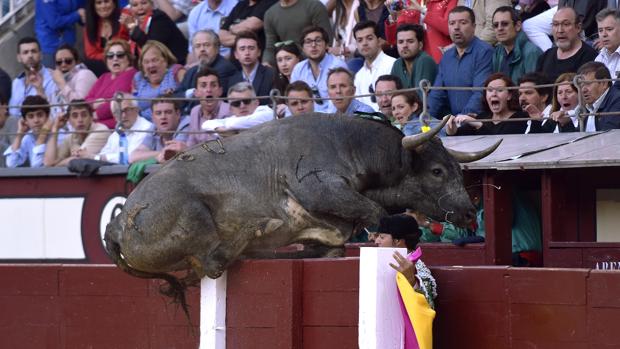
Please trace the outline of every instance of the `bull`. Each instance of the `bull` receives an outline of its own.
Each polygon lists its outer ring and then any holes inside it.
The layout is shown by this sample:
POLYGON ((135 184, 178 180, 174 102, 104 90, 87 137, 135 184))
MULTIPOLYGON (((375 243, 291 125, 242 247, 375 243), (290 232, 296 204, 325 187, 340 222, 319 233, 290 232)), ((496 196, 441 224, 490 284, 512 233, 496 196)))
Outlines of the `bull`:
POLYGON ((184 152, 144 179, 129 196, 122 211, 107 227, 105 234, 106 250, 114 262, 127 273, 141 278, 160 278, 168 281, 170 295, 179 296, 187 285, 203 277, 218 278, 230 264, 241 256, 251 257, 264 256, 264 251, 299 242, 307 246, 302 252, 304 257, 336 256, 342 254, 345 243, 359 227, 376 224, 390 210, 414 209, 440 221, 448 220, 462 226, 475 217, 475 210, 463 186, 463 177, 457 160, 464 162, 477 160, 491 153, 500 143, 478 153, 463 153, 445 149, 436 135, 448 119, 427 133, 406 137, 397 129, 386 123, 353 117, 316 114, 269 122, 218 142, 208 142, 184 152), (187 269, 188 275, 182 280, 169 273, 187 269))

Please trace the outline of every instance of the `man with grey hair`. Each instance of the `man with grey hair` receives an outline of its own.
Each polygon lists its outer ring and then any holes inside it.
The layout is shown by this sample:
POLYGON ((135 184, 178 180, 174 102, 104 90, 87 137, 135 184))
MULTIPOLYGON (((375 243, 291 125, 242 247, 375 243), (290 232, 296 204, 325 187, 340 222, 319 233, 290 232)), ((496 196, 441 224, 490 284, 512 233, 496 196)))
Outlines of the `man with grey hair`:
POLYGON ((202 129, 208 132, 216 132, 221 136, 225 136, 235 134, 241 131, 274 119, 274 113, 272 109, 265 105, 260 105, 253 87, 251 83, 244 81, 231 86, 228 92, 228 99, 232 116, 222 119, 207 120, 202 125, 202 129))
POLYGON ((138 102, 133 95, 129 93, 119 92, 111 102, 111 110, 117 122, 117 126, 115 132, 110 135, 105 145, 98 154, 94 155, 93 159, 115 163, 120 163, 120 154, 121 150, 120 143, 120 135, 125 134, 127 139, 128 149, 127 156, 139 146, 150 133, 145 131, 153 131, 154 127, 152 123, 139 115, 139 111, 138 102))
POLYGON ((373 113, 375 112, 373 108, 359 101, 354 98, 356 90, 354 84, 354 76, 348 69, 339 67, 329 70, 327 78, 327 84, 328 94, 331 100, 330 101, 327 113, 334 113, 351 115, 357 112, 362 113, 373 113))
POLYGON ((599 36, 599 41, 603 46, 600 52, 595 59, 595 61, 603 63, 608 69, 612 78, 617 78, 620 70, 620 11, 616 8, 606 8, 597 13, 596 18, 599 36))

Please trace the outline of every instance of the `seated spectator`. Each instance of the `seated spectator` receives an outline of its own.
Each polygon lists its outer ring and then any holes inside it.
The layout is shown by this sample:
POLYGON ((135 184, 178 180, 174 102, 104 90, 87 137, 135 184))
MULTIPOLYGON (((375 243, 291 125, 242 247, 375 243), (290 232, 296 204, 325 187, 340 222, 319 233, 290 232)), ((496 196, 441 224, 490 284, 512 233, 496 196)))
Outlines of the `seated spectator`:
POLYGON ((109 130, 106 126, 99 123, 93 122, 93 111, 91 106, 82 99, 72 100, 67 110, 66 114, 57 116, 52 122, 51 133, 47 142, 44 158, 44 164, 46 167, 57 166, 67 166, 70 160, 80 158, 91 158, 101 150, 106 143, 111 132, 101 132, 109 130), (71 125, 71 129, 75 132, 65 138, 59 146, 58 133, 64 127, 67 122, 71 125))
POLYGON ((263 26, 263 20, 265 13, 278 0, 240 0, 235 6, 231 12, 226 18, 219 31, 219 36, 224 47, 233 47, 236 36, 239 32, 250 31, 256 33, 261 47, 265 47, 265 36, 263 26))
MULTIPOLYGON (((364 63, 360 70, 355 74, 355 86, 357 95, 374 94, 374 85, 378 77, 390 73, 396 59, 385 54, 382 50, 376 23, 372 21, 362 21, 357 23, 353 30, 357 45, 358 52, 364 59, 364 63)), ((375 96, 366 96, 364 97, 357 97, 359 101, 372 107, 375 111, 379 110, 375 96)))
POLYGON ((95 121, 103 124, 110 128, 114 128, 116 123, 111 111, 109 99, 113 97, 116 92, 130 92, 132 88, 132 84, 133 78, 137 71, 132 66, 133 57, 131 53, 129 44, 123 40, 111 40, 106 45, 105 52, 106 64, 109 72, 102 75, 95 83, 86 97, 86 101, 90 102, 95 112, 95 121))
POLYGON ((154 127, 152 123, 139 115, 139 109, 137 101, 134 96, 128 93, 119 92, 111 103, 111 111, 115 118, 118 125, 115 130, 109 137, 105 145, 98 154, 93 156, 93 159, 126 165, 128 163, 121 163, 121 157, 120 134, 122 133, 127 139, 127 153, 130 154, 142 144, 149 134, 147 131, 153 131, 154 127))
POLYGON ((552 28, 553 36, 556 46, 546 50, 539 59, 537 66, 537 71, 546 75, 550 81, 555 81, 560 74, 568 72, 574 72, 581 66, 586 63, 594 60, 598 54, 596 50, 591 47, 581 40, 579 35, 582 29, 582 23, 580 18, 572 7, 563 7, 558 10, 553 17, 552 28))
POLYGON ((311 89, 308 84, 302 81, 295 81, 287 86, 284 95, 289 98, 286 101, 286 105, 292 116, 297 116, 305 114, 314 112, 314 102, 309 98, 313 98, 313 94, 311 89))
POLYGON ((538 122, 534 123, 527 121, 528 126, 525 133, 541 133, 552 132, 554 126, 552 122, 548 124, 549 120, 548 118, 551 110, 550 102, 553 90, 549 87, 533 87, 552 83, 550 82, 545 75, 536 72, 523 75, 519 81, 519 103, 523 111, 527 113, 532 120, 542 121, 542 123, 538 122))
POLYGON ((448 17, 450 12, 457 4, 457 0, 428 0, 426 3, 426 12, 423 23, 426 30, 424 41, 424 49, 434 60, 438 65, 443 55, 443 53, 452 42, 449 35, 448 24, 448 17))
POLYGON ((384 115, 394 124, 395 122, 392 111, 392 94, 395 90, 399 90, 403 88, 401 80, 398 76, 387 74, 385 75, 379 76, 375 83, 375 88, 376 98, 379 109, 380 112, 384 115))
MULTIPOLYGON (((438 119, 431 118, 427 120, 428 124, 422 123, 419 119, 422 103, 416 92, 395 92, 392 96, 391 104, 393 109, 392 113, 396 123, 396 127, 402 130, 406 136, 426 132, 440 123, 438 119)), ((438 135, 443 136, 446 135, 443 128, 438 135)))
POLYGON ((493 14, 498 7, 505 6, 512 6, 511 0, 478 0, 474 1, 468 0, 459 0, 457 5, 466 6, 472 9, 475 16, 475 36, 491 45, 496 45, 496 39, 492 23, 493 14))
POLYGON ((151 102, 144 99, 153 98, 162 95, 169 95, 174 92, 183 78, 186 71, 181 65, 177 64, 175 58, 165 45, 157 41, 149 41, 143 47, 141 55, 138 62, 139 72, 133 77, 133 87, 134 95, 140 99, 138 103, 141 111, 140 115, 151 122, 151 102))
POLYGON ((129 35, 119 21, 121 12, 121 7, 118 0, 91 0, 86 2, 85 13, 86 19, 83 32, 85 64, 98 76, 106 72, 106 61, 104 55, 104 49, 110 40, 118 39, 129 40, 129 35))
MULTIPOLYGON (((423 50, 424 46, 423 37, 424 39, 424 30, 421 25, 413 24, 405 24, 397 27, 396 38, 396 45, 399 57, 394 63, 391 70, 391 74, 399 77, 402 82, 404 88, 414 88, 419 87, 419 82, 424 79, 428 80, 431 84, 434 83, 437 73, 437 65, 433 59, 423 50)), ((421 95, 421 91, 417 94, 421 95)))
POLYGON ((514 87, 515 85, 509 77, 501 73, 495 73, 488 77, 484 84, 486 88, 485 97, 482 101, 483 113, 475 116, 465 115, 451 116, 446 126, 446 133, 449 135, 482 135, 505 134, 521 134, 525 133, 527 126, 527 121, 511 122, 501 122, 512 118, 527 118, 526 114, 520 110, 517 90, 513 89, 508 90, 506 87, 514 87), (493 122, 479 122, 480 119, 493 120, 493 122))
POLYGON ((390 15, 386 2, 379 0, 360 0, 360 6, 358 6, 356 16, 358 23, 364 21, 371 20, 377 23, 377 35, 385 41, 387 40, 385 25, 390 15))
MULTIPOLYGON (((413 217, 403 214, 399 214, 385 217, 380 220, 375 241, 379 247, 392 247, 407 248, 408 256, 414 253, 417 247, 421 234, 420 230, 416 221, 413 217)), ((437 295, 437 287, 436 282, 430 271, 423 261, 419 259, 414 263, 396 251, 394 257, 398 265, 390 263, 390 266, 404 275, 415 290, 424 294, 431 308, 434 308, 434 300, 437 295)))
POLYGON ((579 120, 576 114, 578 107, 579 109, 578 92, 576 86, 572 83, 576 73, 564 73, 559 76, 555 83, 553 90, 552 107, 550 117, 556 124, 556 126, 553 132, 555 133, 562 132, 571 132, 579 130, 579 120), (561 85, 556 84, 566 83, 561 85))
POLYGON ((219 136, 226 136, 238 133, 240 131, 251 128, 255 126, 274 119, 274 114, 272 109, 264 105, 259 105, 255 92, 252 86, 249 82, 239 82, 231 87, 228 92, 228 96, 231 116, 223 119, 207 120, 202 125, 202 129, 209 132, 217 132, 219 136))
MULTIPOLYGON (((306 59, 298 63, 293 70, 291 77, 291 82, 300 80, 306 82, 312 89, 314 98, 328 98, 327 79, 328 74, 331 69, 339 67, 346 68, 346 63, 327 52, 327 45, 329 37, 327 31, 321 27, 317 26, 312 26, 304 29, 301 35, 300 44, 306 59)), ((317 99, 314 103, 314 111, 326 113, 329 107, 329 102, 317 99)))
POLYGON ((152 0, 130 0, 130 11, 124 11, 121 13, 120 22, 126 29, 130 37, 132 48, 132 52, 138 56, 143 55, 142 50, 148 41, 157 41, 165 45, 177 62, 184 65, 186 61, 187 55, 188 40, 166 13, 153 8, 152 0))
POLYGON ((617 78, 620 71, 620 10, 617 8, 608 8, 600 11, 596 16, 599 33, 599 40, 602 45, 600 52, 596 57, 595 61, 605 64, 609 70, 612 78, 617 78))
POLYGON ((7 167, 11 168, 22 167, 42 167, 46 145, 50 129, 45 127, 48 122, 50 110, 47 99, 38 95, 28 96, 24 99, 21 109, 23 115, 18 124, 17 134, 11 146, 4 151, 5 158, 7 167))
POLYGON ((39 43, 36 38, 28 37, 24 37, 18 42, 17 49, 17 60, 23 67, 24 71, 15 78, 12 83, 9 114, 12 116, 20 116, 20 107, 27 96, 38 95, 49 101, 52 99, 57 88, 52 77, 52 70, 46 67, 41 64, 41 52, 39 43))
POLYGON ((49 68, 54 68, 54 54, 57 48, 64 44, 75 45, 76 39, 75 24, 84 24, 86 20, 83 5, 84 1, 35 1, 35 9, 36 13, 34 27, 35 34, 41 44, 40 47, 42 54, 42 63, 49 68))
POLYGON ((273 87, 283 94, 291 80, 292 73, 295 67, 301 60, 302 56, 300 51, 295 42, 289 41, 291 42, 276 43, 275 46, 276 47, 275 52, 277 72, 276 76, 274 80, 273 87))
MULTIPOLYGON (((201 2, 192 9, 188 17, 188 37, 193 38, 195 33, 201 30, 210 30, 217 34, 222 26, 223 23, 230 14, 237 3, 236 0, 207 0, 201 2)), ((220 46, 220 54, 227 58, 230 56, 230 49, 224 46, 220 46)), ((192 47, 190 46, 188 51, 192 52, 192 47)))
MULTIPOLYGON (((201 125, 208 120, 225 118, 231 115, 229 104, 221 100, 212 99, 222 97, 223 93, 222 87, 220 83, 218 74, 215 70, 205 67, 198 71, 196 75, 196 84, 194 96, 200 98, 200 104, 192 108, 189 119, 189 131, 201 131, 201 125)), ((216 135, 209 133, 194 134, 189 134, 187 145, 190 147, 199 143, 217 139, 216 135)))
MULTIPOLYGON (((257 96, 269 96, 273 83, 275 74, 274 70, 270 67, 260 64, 261 48, 257 36, 252 32, 243 32, 237 34, 233 49, 234 56, 241 66, 241 70, 236 73, 230 80, 231 85, 239 82, 246 81, 251 83, 257 96)), ((259 104, 264 105, 269 103, 270 99, 261 99, 259 104)))
POLYGON ((618 114, 602 115, 590 115, 587 117, 585 131, 590 132, 601 131, 620 128, 620 87, 611 85, 613 84, 609 81, 593 82, 593 80, 606 79, 611 79, 609 71, 605 65, 599 62, 589 62, 580 67, 576 74, 583 75, 585 81, 590 81, 582 83, 582 90, 585 106, 588 112, 595 113, 618 112, 618 114))
POLYGON ((518 81, 524 74, 536 71, 537 63, 538 59, 542 53, 540 49, 528 40, 527 36, 521 31, 521 22, 515 10, 509 6, 497 7, 493 16, 493 25, 498 43, 495 47, 495 52, 493 58, 493 72, 501 72, 510 77, 514 82, 518 81))
POLYGON ((10 147, 13 142, 15 138, 15 134, 17 130, 19 119, 15 117, 9 117, 8 114, 8 108, 7 110, 8 101, 6 97, 0 93, 0 167, 6 167, 5 155, 4 154, 6 150, 10 147))
POLYGON ((181 116, 179 106, 173 101, 167 100, 160 96, 151 102, 153 121, 155 128, 154 133, 147 135, 139 146, 134 151, 130 152, 129 158, 129 162, 132 163, 154 158, 160 163, 164 163, 178 153, 184 151, 187 147, 188 134, 183 131, 189 130, 189 118, 181 116))
POLYGON ((371 107, 355 99, 355 94, 354 79, 352 73, 345 68, 338 67, 330 70, 327 77, 327 87, 330 100, 327 112, 340 114, 351 115, 357 112, 364 113, 374 113, 374 109, 371 107))
MULTIPOLYGON (((55 55, 56 68, 53 72, 52 76, 57 87, 58 88, 52 100, 52 104, 60 104, 67 103, 72 100, 85 98, 97 80, 95 74, 87 68, 84 64, 80 63, 78 51, 72 46, 66 44, 59 47, 55 55)), ((52 117, 56 117, 60 113, 64 114, 66 107, 54 107, 52 110, 52 117)))

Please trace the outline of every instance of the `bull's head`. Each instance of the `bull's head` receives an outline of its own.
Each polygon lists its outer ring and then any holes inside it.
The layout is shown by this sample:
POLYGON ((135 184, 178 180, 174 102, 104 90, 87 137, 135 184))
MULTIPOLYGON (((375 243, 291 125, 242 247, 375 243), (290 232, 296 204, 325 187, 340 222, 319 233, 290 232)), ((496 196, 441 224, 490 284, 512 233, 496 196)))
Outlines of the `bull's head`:
POLYGON ((445 148, 436 135, 447 122, 449 117, 446 116, 440 124, 425 133, 402 138, 402 146, 412 154, 412 172, 410 180, 415 181, 415 185, 407 186, 414 191, 409 199, 413 201, 412 208, 426 214, 435 220, 452 222, 460 226, 464 226, 475 217, 475 210, 463 185, 463 178, 459 162, 470 162, 478 160, 492 153, 500 145, 501 140, 488 148, 477 152, 462 152, 445 148))

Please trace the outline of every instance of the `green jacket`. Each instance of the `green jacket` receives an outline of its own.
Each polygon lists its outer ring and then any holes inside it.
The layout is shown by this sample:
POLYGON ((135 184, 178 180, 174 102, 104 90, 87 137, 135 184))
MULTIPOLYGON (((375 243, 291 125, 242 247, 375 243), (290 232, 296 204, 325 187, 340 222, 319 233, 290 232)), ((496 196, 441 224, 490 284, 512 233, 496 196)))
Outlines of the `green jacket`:
MULTIPOLYGON (((406 69, 405 64, 402 58, 398 58, 393 65, 391 72, 391 74, 400 78, 403 84, 403 88, 411 88, 418 87, 421 80, 426 79, 430 81, 431 85, 433 85, 438 69, 437 65, 431 56, 422 50, 413 61, 413 73, 409 75, 406 69)), ((421 95, 421 92, 417 93, 421 95)))
MULTIPOLYGON (((527 73, 536 71, 538 58, 543 52, 535 45, 529 41, 525 33, 521 31, 517 35, 513 52, 512 60, 509 64, 510 70, 510 77, 514 83, 518 85, 520 77, 527 73)), ((500 72, 503 61, 506 57, 506 52, 505 47, 499 43, 495 47, 495 51, 493 57, 492 66, 493 72, 500 72)))

